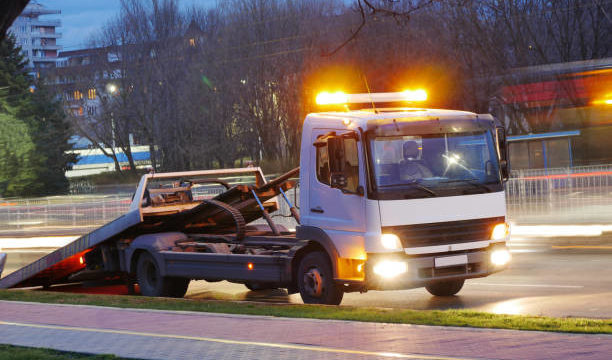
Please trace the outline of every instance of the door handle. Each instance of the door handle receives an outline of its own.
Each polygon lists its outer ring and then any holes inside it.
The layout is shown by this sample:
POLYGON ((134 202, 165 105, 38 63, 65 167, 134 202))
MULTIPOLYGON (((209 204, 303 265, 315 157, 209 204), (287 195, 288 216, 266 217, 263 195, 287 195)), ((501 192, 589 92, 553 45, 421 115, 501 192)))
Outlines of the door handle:
POLYGON ((324 213, 324 211, 320 206, 316 206, 318 207, 312 208, 310 210, 311 212, 320 213, 324 213))

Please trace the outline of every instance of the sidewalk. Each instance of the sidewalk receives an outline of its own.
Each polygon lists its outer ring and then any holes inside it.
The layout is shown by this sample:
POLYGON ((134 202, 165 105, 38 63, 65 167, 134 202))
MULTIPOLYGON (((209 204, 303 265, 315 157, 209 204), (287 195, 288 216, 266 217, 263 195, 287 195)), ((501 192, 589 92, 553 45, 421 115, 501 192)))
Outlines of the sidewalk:
POLYGON ((612 352, 612 335, 580 335, 517 331, 369 323, 345 321, 275 318, 271 317, 107 308, 90 306, 56 305, 0 301, 0 343, 93 353, 111 353, 119 356, 152 359, 366 359, 387 358, 432 359, 609 359, 612 352))

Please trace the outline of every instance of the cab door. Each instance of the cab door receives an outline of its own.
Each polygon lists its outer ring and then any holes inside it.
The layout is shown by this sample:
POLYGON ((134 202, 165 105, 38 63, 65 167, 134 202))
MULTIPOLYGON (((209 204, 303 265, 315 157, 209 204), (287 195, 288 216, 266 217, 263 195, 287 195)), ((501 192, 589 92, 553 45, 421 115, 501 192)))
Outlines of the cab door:
POLYGON ((365 186, 365 174, 361 141, 357 132, 344 130, 314 129, 311 142, 315 148, 310 152, 309 191, 309 209, 301 209, 308 212, 308 225, 318 227, 328 232, 353 232, 364 233, 366 228, 365 213, 365 198, 363 194, 365 186), (325 139, 333 132, 337 135, 334 141, 325 139))

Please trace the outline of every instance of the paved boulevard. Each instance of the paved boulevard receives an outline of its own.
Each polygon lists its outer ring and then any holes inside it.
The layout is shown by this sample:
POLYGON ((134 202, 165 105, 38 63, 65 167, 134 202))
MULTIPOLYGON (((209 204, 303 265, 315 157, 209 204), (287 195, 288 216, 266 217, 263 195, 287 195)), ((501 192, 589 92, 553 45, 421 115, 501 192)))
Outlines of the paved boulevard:
POLYGON ((128 310, 97 307, 22 303, 0 301, 0 343, 51 348, 92 353, 112 353, 120 356, 151 359, 380 359, 387 358, 445 360, 474 359, 523 359, 527 360, 566 359, 605 360, 612 352, 612 335, 579 335, 517 331, 367 323, 323 320, 275 318, 268 317, 140 310, 128 310))

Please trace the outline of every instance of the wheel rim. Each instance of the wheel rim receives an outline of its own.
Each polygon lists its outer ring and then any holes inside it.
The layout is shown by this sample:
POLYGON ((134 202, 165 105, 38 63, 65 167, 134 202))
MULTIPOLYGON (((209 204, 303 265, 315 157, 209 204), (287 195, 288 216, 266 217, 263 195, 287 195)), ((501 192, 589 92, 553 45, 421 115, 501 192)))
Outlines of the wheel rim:
POLYGON ((323 284, 323 276, 318 268, 310 268, 304 275, 304 279, 305 289, 307 294, 313 297, 321 297, 323 293, 324 289, 323 284))

